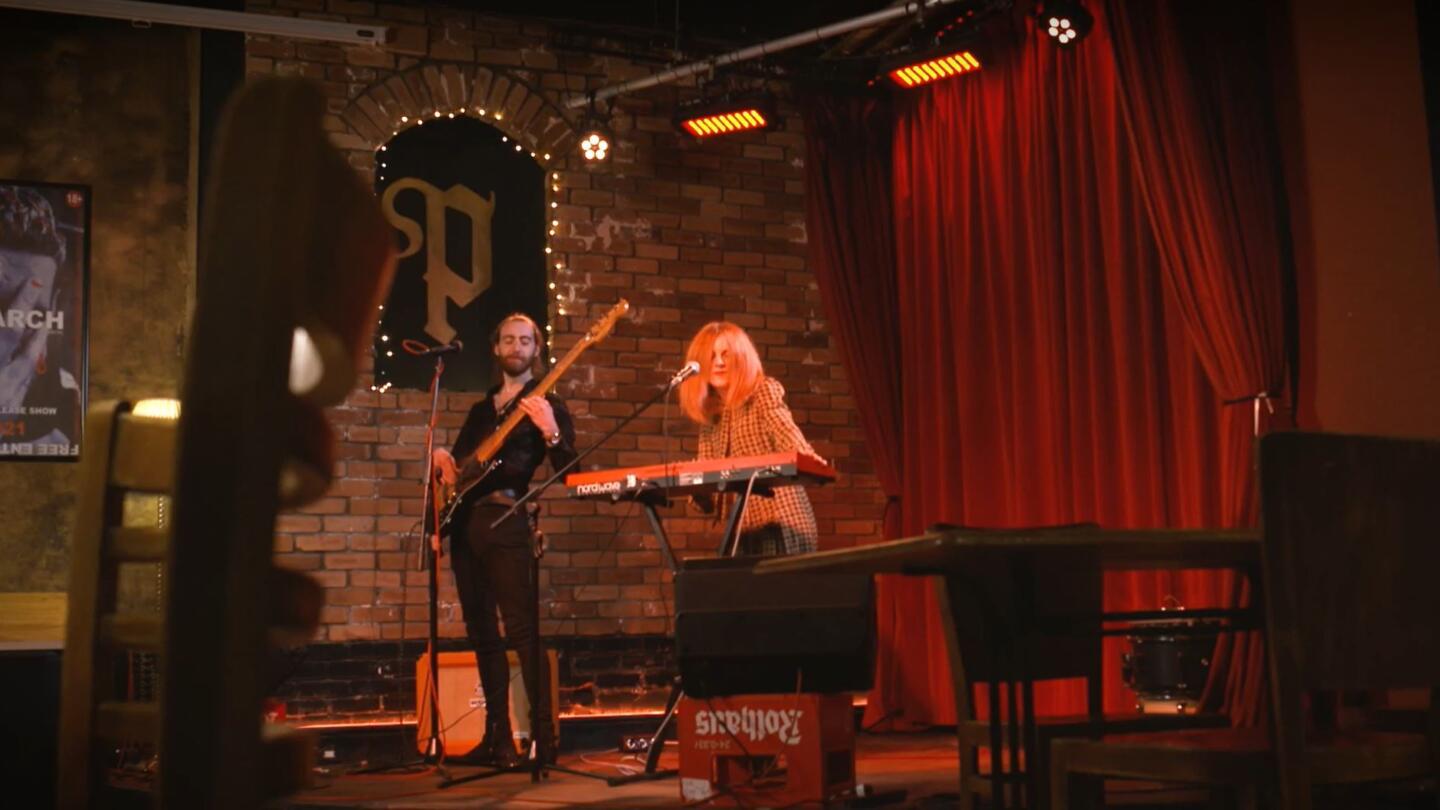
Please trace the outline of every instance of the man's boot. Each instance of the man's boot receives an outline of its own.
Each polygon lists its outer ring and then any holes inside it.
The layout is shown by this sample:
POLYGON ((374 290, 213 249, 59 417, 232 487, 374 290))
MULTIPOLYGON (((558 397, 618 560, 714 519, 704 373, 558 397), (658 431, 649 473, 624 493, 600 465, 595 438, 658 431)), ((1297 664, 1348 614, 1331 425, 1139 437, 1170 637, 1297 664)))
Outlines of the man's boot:
POLYGON ((486 751, 488 764, 504 769, 518 768, 522 763, 522 758, 516 750, 507 705, 501 712, 489 713, 487 703, 486 731, 480 747, 486 751))
POLYGON ((504 651, 481 656, 478 664, 482 690, 485 700, 486 725, 484 735, 479 745, 466 759, 481 764, 487 764, 503 768, 514 767, 520 763, 520 758, 515 748, 509 713, 509 666, 504 651))
POLYGON ((542 653, 532 658, 532 649, 523 648, 518 651, 527 694, 532 704, 534 714, 531 732, 533 744, 532 756, 539 759, 542 764, 554 764, 556 756, 556 746, 553 709, 550 693, 550 670, 548 657, 542 653))

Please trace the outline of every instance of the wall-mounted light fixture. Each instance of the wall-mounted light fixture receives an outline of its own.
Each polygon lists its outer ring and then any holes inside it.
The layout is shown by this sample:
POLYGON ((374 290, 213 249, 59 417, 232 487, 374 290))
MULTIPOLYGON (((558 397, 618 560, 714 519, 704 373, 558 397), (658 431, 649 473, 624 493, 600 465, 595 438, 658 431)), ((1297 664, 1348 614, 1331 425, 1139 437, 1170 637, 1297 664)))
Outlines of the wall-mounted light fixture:
POLYGON ((596 166, 608 160, 613 151, 615 143, 613 133, 609 125, 608 116, 600 113, 592 96, 589 108, 579 123, 577 130, 579 134, 578 150, 587 168, 596 166))
POLYGON ((961 46, 909 54, 886 63, 882 71, 895 85, 906 88, 914 87, 980 70, 984 64, 973 48, 961 46))
POLYGON ((710 101, 684 107, 677 111, 676 124, 681 130, 699 139, 741 132, 769 130, 776 126, 778 118, 774 111, 774 99, 764 96, 730 101, 710 101))

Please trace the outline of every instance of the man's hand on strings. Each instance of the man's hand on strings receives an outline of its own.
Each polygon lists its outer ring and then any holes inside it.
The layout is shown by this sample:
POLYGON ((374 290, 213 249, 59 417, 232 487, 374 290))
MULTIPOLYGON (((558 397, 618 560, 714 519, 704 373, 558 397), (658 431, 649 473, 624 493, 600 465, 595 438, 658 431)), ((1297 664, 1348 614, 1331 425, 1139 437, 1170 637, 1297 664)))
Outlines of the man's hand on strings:
POLYGON ((436 448, 432 454, 434 474, 441 482, 447 485, 454 485, 458 477, 457 467, 454 459, 448 451, 442 448, 436 448))
POLYGON ((553 408, 549 401, 544 396, 531 396, 523 399, 519 402, 519 406, 540 431, 542 435, 548 438, 559 432, 558 424, 555 418, 553 408))

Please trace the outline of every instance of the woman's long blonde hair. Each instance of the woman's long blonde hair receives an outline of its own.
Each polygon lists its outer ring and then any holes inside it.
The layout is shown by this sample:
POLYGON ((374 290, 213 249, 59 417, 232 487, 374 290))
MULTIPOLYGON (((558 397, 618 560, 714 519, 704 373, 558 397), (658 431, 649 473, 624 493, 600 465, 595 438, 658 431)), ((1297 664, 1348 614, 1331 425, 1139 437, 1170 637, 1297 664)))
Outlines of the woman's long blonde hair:
POLYGON ((681 383, 679 398, 682 410, 692 420, 701 424, 714 424, 723 410, 741 405, 747 401, 764 379, 763 367, 756 348, 746 332, 736 324, 724 321, 717 321, 706 324, 698 331, 690 343, 686 355, 687 361, 699 362, 701 372, 681 383), (723 395, 711 386, 709 382, 715 343, 724 340, 728 348, 729 383, 723 395))

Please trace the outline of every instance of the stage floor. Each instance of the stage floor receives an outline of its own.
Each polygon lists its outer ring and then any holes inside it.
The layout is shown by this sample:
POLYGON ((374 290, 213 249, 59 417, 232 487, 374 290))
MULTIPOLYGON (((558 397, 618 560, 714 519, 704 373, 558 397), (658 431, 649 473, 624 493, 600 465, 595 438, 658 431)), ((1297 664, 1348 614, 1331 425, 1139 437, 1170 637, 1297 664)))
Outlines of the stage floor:
MULTIPOLYGON (((532 783, 529 774, 507 774, 441 789, 442 778, 433 768, 413 773, 330 776, 328 782, 292 797, 278 806, 288 808, 371 808, 400 809, 521 807, 676 808, 696 805, 682 802, 678 777, 611 787, 602 781, 555 771, 538 783, 532 783)), ((926 733, 914 734, 859 735, 857 749, 857 776, 871 794, 905 790, 905 800, 887 806, 915 805, 930 797, 944 804, 943 793, 953 800, 956 789, 957 746, 952 733, 926 733)), ((561 754, 560 765, 609 777, 643 769, 643 761, 611 751, 561 754)), ((661 767, 676 767, 678 757, 673 741, 661 760, 661 767)), ((483 770, 463 766, 446 766, 453 778, 483 770)), ((716 801, 702 806, 726 806, 716 801)))
MULTIPOLYGON (((734 807, 724 799, 688 804, 681 799, 677 776, 609 788, 604 781, 554 771, 539 783, 532 783, 528 773, 507 774, 441 789, 442 778, 432 767, 404 773, 329 775, 316 787, 266 807, 293 810, 329 808, 369 808, 378 810, 515 807, 659 808, 734 807)), ((839 808, 952 808, 957 796, 957 746, 952 732, 937 731, 911 734, 860 734, 857 738, 857 774, 869 797, 833 805, 839 808)), ((1107 806, 1127 810, 1200 810, 1209 806, 1207 793, 1190 788, 1130 782, 1114 782, 1107 784, 1107 806)), ((1328 810, 1410 810, 1434 807, 1434 794, 1400 790, 1390 797, 1325 796, 1316 806, 1328 810)), ((622 755, 612 750, 563 754, 559 765, 608 777, 641 769, 643 761, 622 755)), ((662 767, 676 767, 678 756, 673 741, 661 761, 662 767)), ((483 770, 471 767, 446 766, 454 779, 483 770)))

